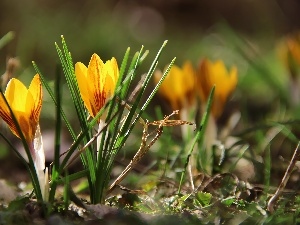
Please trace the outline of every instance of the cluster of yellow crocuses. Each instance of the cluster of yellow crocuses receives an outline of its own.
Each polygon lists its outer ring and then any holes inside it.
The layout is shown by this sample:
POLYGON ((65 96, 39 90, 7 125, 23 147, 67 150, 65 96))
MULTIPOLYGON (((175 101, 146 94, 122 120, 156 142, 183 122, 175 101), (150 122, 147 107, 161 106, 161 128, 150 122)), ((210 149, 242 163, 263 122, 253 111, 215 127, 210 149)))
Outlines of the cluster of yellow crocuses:
MULTIPOLYGON (((212 109, 212 113, 217 119, 222 112, 228 96, 232 93, 236 86, 237 82, 237 68, 233 66, 229 72, 222 61, 212 62, 206 59, 201 61, 197 70, 195 70, 190 62, 185 62, 182 68, 180 68, 174 64, 165 80, 162 84, 159 91, 165 98, 169 100, 173 109, 179 109, 194 103, 197 92, 203 102, 206 102, 212 87, 216 86, 212 109)), ((94 118, 107 101, 113 95, 119 75, 119 71, 117 61, 113 58, 104 63, 97 54, 93 54, 87 68, 83 63, 79 62, 75 64, 75 73, 78 83, 81 96, 90 115, 94 118)), ((12 78, 7 85, 4 95, 19 124, 21 130, 32 152, 32 156, 35 161, 36 155, 33 144, 37 129, 39 125, 39 120, 42 104, 42 86, 40 76, 36 73, 28 89, 25 86, 22 82, 15 78, 12 78)), ((0 97, 0 116, 6 122, 13 133, 20 138, 17 127, 14 122, 8 106, 5 101, 2 95, 0 97)), ((163 73, 157 71, 154 77, 157 83, 163 73)))
MULTIPOLYGON (((213 62, 207 59, 203 59, 200 63, 197 69, 194 69, 190 61, 186 61, 181 68, 175 65, 173 65, 168 75, 163 82, 158 92, 169 101, 173 110, 187 108, 195 102, 197 95, 203 103, 207 102, 212 87, 215 86, 214 96, 212 106, 212 114, 216 120, 222 113, 227 99, 234 90, 237 84, 237 68, 234 66, 228 71, 223 62, 220 60, 213 62)), ((155 74, 155 82, 158 82, 162 75, 162 71, 157 71, 155 74)))
MULTIPOLYGON (((25 86, 22 82, 15 78, 12 78, 8 83, 4 95, 7 101, 8 105, 6 103, 2 95, 0 97, 0 117, 6 122, 13 133, 18 137, 20 137, 17 127, 13 119, 8 106, 9 105, 14 114, 15 117, 26 140, 28 145, 32 151, 33 160, 35 158, 33 142, 39 123, 40 114, 42 106, 42 86, 39 74, 36 74, 33 79, 28 89, 25 86)), ((75 68, 75 72, 82 98, 87 109, 90 115, 93 117, 97 114, 107 101, 114 93, 117 80, 119 76, 119 71, 116 59, 113 58, 104 63, 97 54, 93 54, 88 67, 87 67, 81 62, 76 63, 75 68)))
MULTIPOLYGON (((4 95, 0 94, 0 117, 6 122, 13 134, 20 138, 21 134, 19 133, 10 110, 11 109, 30 150, 31 156, 34 162, 37 173, 39 177, 40 185, 44 200, 47 200, 47 187, 48 180, 45 180, 44 174, 40 172, 45 169, 45 159, 41 133, 40 132, 39 122, 42 105, 42 87, 40 75, 36 73, 28 89, 26 87, 20 80, 13 78, 8 82, 4 95)), ((114 93, 115 88, 119 75, 119 71, 116 59, 113 58, 104 63, 97 54, 93 54, 88 66, 87 68, 81 61, 75 64, 75 72, 81 96, 88 111, 91 116, 94 118, 106 102, 114 93)))
MULTIPOLYGON (((198 93, 202 101, 206 101, 209 95, 211 88, 216 85, 214 100, 212 108, 212 112, 215 117, 219 116, 229 95, 234 89, 237 83, 237 69, 234 67, 228 72, 222 61, 211 62, 205 59, 199 64, 199 68, 195 71, 191 63, 187 62, 180 68, 174 65, 160 88, 160 93, 168 99, 174 109, 179 109, 187 106, 191 104, 195 101, 195 91, 198 93)), ((40 75, 36 73, 28 89, 25 86, 22 82, 13 77, 8 83, 4 95, 0 94, 0 117, 7 123, 13 134, 20 138, 21 136, 13 119, 10 109, 11 109, 23 135, 30 149, 32 158, 34 162, 37 171, 42 171, 45 167, 45 159, 40 130, 39 125, 39 121, 42 105, 42 87, 40 75)), ((79 62, 75 64, 75 73, 82 99, 89 114, 94 118, 97 114, 114 93, 119 76, 119 70, 117 62, 115 58, 109 60, 104 63, 97 54, 93 54, 87 68, 83 63, 79 62)), ((161 72, 155 72, 155 80, 158 81, 161 76, 161 72)), ((44 188, 47 181, 40 179, 40 186, 44 188)), ((48 192, 45 188, 42 192, 48 192)), ((101 123, 101 119, 97 122, 101 123)))

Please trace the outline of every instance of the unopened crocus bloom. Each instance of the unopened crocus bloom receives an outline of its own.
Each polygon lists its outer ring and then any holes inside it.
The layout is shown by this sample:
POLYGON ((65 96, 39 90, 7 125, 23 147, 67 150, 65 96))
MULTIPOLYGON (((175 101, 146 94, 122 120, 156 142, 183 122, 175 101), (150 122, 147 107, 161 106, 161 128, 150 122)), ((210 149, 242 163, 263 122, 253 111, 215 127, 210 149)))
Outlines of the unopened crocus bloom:
POLYGON ((119 76, 119 70, 117 62, 115 58, 110 59, 104 63, 97 54, 93 54, 87 68, 83 63, 79 62, 75 63, 75 72, 78 83, 81 96, 88 111, 91 117, 95 117, 96 115, 110 98, 114 93, 119 76))
MULTIPOLYGON (((45 201, 45 193, 48 181, 45 179, 43 170, 45 169, 45 158, 43 146, 42 138, 39 125, 39 121, 42 104, 42 86, 39 74, 36 74, 33 79, 28 89, 26 87, 22 82, 15 78, 10 79, 7 85, 4 95, 13 113, 23 135, 29 147, 32 158, 38 175, 43 196, 45 201)), ((2 95, 0 95, 0 116, 8 125, 13 134, 20 138, 22 136, 19 132, 10 112, 9 108, 2 95)))
MULTIPOLYGON (((193 103, 194 99, 194 87, 195 73, 191 62, 186 61, 181 68, 176 65, 172 65, 171 69, 165 79, 162 83, 159 89, 159 94, 161 94, 164 98, 170 102, 172 109, 176 110, 180 109, 185 108, 193 103)), ((154 79, 155 83, 158 83, 163 74, 161 71, 156 71, 154 75, 154 79)))
POLYGON ((284 64, 287 68, 289 70, 291 77, 296 76, 297 69, 299 68, 300 64, 300 33, 295 33, 297 34, 290 35, 285 38, 280 44, 278 48, 279 55, 284 64))
POLYGON ((237 68, 233 66, 229 72, 226 68, 223 61, 219 60, 215 62, 212 62, 204 58, 200 63, 197 73, 197 88, 202 102, 207 102, 211 89, 215 85, 214 99, 212 105, 212 114, 216 120, 222 113, 225 105, 225 104, 229 96, 234 90, 237 84, 237 68))
POLYGON ((300 68, 300 33, 298 32, 299 33, 294 33, 289 35, 285 38, 283 40, 279 45, 278 50, 279 56, 283 64, 286 68, 288 72, 289 78, 289 91, 291 96, 290 100, 293 105, 298 105, 300 101, 300 90, 299 86, 300 82, 299 78, 300 68))

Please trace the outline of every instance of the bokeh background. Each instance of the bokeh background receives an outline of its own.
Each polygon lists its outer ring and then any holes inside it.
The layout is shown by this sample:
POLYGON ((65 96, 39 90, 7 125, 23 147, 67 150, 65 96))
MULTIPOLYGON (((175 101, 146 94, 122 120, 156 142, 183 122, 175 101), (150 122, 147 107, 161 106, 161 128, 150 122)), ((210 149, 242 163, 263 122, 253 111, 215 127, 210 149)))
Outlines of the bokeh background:
MULTIPOLYGON (((75 62, 80 61, 87 65, 91 56, 95 51, 104 61, 116 56, 119 64, 128 46, 132 49, 131 56, 143 46, 151 52, 139 71, 141 75, 146 72, 154 57, 164 40, 168 40, 168 44, 161 57, 158 67, 162 69, 176 56, 176 64, 181 65, 186 60, 191 60, 195 67, 204 56, 213 60, 222 59, 228 67, 235 64, 238 68, 239 80, 237 89, 232 98, 230 105, 247 115, 247 124, 253 125, 265 120, 266 116, 280 103, 287 104, 288 75, 277 54, 277 45, 285 35, 297 31, 300 26, 300 2, 296 0, 229 0, 225 1, 217 0, 170 0, 166 1, 154 0, 133 1, 127 0, 78 1, 70 0, 59 1, 55 0, 0 0, 0 38, 10 31, 14 31, 14 39, 0 50, 0 74, 5 72, 6 62, 9 57, 17 57, 21 64, 14 75, 28 85, 35 72, 30 62, 35 61, 44 75, 50 81, 54 79, 56 68, 59 62, 54 43, 60 43, 60 36, 64 35, 75 62)), ((46 93, 42 112, 43 130, 53 129, 51 121, 54 117, 53 104, 46 93)), ((65 94, 65 107, 68 107, 69 97, 65 94)), ((67 112, 70 117, 74 114, 71 107, 67 112)), ((289 155, 295 147, 291 145, 289 155)), ((160 103, 161 99, 156 98, 155 102, 160 103)), ((293 116, 297 117, 297 112, 293 116)))
MULTIPOLYGON (((10 57, 18 57, 21 63, 16 75, 25 82, 29 82, 34 72, 30 62, 35 61, 48 79, 53 79, 58 61, 54 43, 60 43, 60 36, 64 35, 75 62, 80 61, 87 64, 91 56, 95 51, 104 61, 114 56, 120 63, 127 47, 131 47, 132 54, 143 46, 151 51, 140 72, 145 73, 160 46, 164 40, 169 40, 167 47, 160 61, 159 68, 163 68, 176 56, 176 64, 181 65, 186 60, 191 60, 195 66, 201 58, 222 59, 228 66, 237 65, 239 70, 239 86, 248 94, 247 85, 255 79, 257 84, 266 78, 257 71, 253 71, 248 61, 253 59, 257 61, 262 58, 269 67, 270 73, 278 78, 283 72, 279 61, 272 59, 277 43, 283 35, 297 30, 300 25, 299 15, 300 9, 300 1, 292 0, 269 0, 265 1, 253 0, 240 1, 236 0, 221 1, 217 0, 180 0, 160 1, 156 0, 138 1, 67 1, 28 0, 24 2, 15 0, 1 0, 0 5, 0 35, 2 36, 9 31, 13 31, 15 35, 14 39, 0 51, 0 71, 5 71, 5 62, 10 57)), ((266 100, 272 100, 274 88, 267 86, 264 92, 270 95, 266 100)), ((256 98, 255 92, 251 91, 251 98, 256 98)), ((256 89, 264 90, 260 86, 256 89)), ((258 97, 262 93, 258 90, 258 97)))
POLYGON ((72 52, 74 61, 88 62, 91 54, 96 52, 106 60, 114 56, 121 61, 123 54, 128 46, 137 51, 143 45, 154 54, 164 40, 169 40, 167 51, 163 56, 162 64, 169 62, 172 57, 176 56, 178 65, 187 58, 195 62, 204 56, 220 57, 222 53, 222 48, 227 46, 225 29, 230 29, 238 34, 242 35, 259 46, 264 51, 274 47, 274 40, 286 33, 295 30, 300 26, 299 15, 300 2, 295 0, 247 0, 243 1, 233 0, 222 1, 216 0, 180 0, 160 1, 156 0, 136 1, 76 1, 66 0, 62 1, 30 0, 23 2, 15 0, 1 0, 0 5, 0 32, 2 36, 9 31, 15 31, 15 39, 1 51, 1 69, 4 70, 4 62, 8 56, 18 56, 22 63, 22 69, 20 73, 30 65, 32 60, 36 61, 49 77, 54 74, 57 58, 53 42, 60 42, 60 35, 64 35, 72 52))

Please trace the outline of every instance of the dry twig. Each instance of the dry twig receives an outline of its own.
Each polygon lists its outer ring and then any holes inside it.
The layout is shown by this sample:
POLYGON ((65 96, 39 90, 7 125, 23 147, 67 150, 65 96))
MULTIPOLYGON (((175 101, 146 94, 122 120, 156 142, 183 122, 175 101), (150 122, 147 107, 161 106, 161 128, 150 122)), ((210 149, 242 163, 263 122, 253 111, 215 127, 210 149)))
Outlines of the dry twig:
POLYGON ((173 111, 173 113, 168 116, 167 116, 162 120, 150 122, 145 122, 141 117, 139 121, 142 123, 143 127, 144 126, 141 144, 137 152, 134 156, 133 158, 127 166, 123 171, 110 186, 107 192, 107 194, 111 193, 111 192, 126 176, 131 169, 140 161, 150 148, 158 139, 161 135, 163 131, 163 127, 166 126, 172 126, 185 125, 185 124, 189 125, 193 125, 193 123, 185 121, 179 120, 169 120, 170 117, 174 115, 179 113, 179 110, 175 110, 177 111, 173 111), (148 130, 149 125, 158 126, 155 131, 156 131, 156 134, 149 144, 147 144, 147 140, 151 133, 149 135, 148 130))
POLYGON ((296 148, 291 160, 282 180, 275 193, 270 199, 267 206, 268 211, 272 213, 273 211, 274 213, 274 206, 276 202, 279 198, 283 191, 290 176, 293 171, 294 168, 297 160, 299 160, 300 156, 300 152, 299 148, 300 142, 299 142, 296 148))

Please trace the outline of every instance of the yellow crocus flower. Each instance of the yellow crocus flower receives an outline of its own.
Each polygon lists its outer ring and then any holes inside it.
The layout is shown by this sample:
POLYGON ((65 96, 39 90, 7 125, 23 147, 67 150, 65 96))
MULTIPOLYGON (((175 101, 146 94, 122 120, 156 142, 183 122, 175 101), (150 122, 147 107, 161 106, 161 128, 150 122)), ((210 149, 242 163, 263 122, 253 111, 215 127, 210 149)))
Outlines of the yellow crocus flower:
POLYGON ((15 78, 10 79, 7 85, 4 95, 9 105, 8 107, 1 93, 0 98, 0 116, 8 125, 13 134, 20 138, 21 135, 19 133, 16 124, 15 124, 9 109, 10 107, 18 123, 21 131, 27 142, 34 164, 38 178, 42 195, 44 200, 47 201, 48 199, 49 187, 48 176, 44 174, 45 164, 45 158, 42 137, 40 130, 39 121, 42 104, 42 86, 39 74, 36 74, 32 80, 28 90, 22 82, 15 78))
MULTIPOLYGON (((186 61, 181 68, 175 65, 174 64, 165 79, 162 83, 159 89, 159 93, 166 99, 170 102, 172 109, 176 110, 181 109, 191 104, 194 100, 194 85, 195 73, 192 65, 190 61, 186 61)), ((154 74, 154 80, 157 84, 162 76, 162 71, 156 71, 154 74)))
POLYGON ((88 111, 91 116, 95 117, 96 115, 101 109, 114 93, 119 76, 119 70, 117 62, 114 57, 104 63, 97 54, 93 54, 87 68, 83 63, 79 62, 75 63, 75 72, 78 83, 81 96, 88 111))
POLYGON ((223 61, 219 60, 215 62, 212 62, 204 58, 200 63, 197 73, 197 87, 200 97, 203 102, 206 102, 209 96, 211 89, 215 85, 214 99, 212 105, 212 114, 216 120, 222 113, 228 97, 234 90, 237 84, 237 69, 234 65, 229 72, 224 65, 223 61))
MULTIPOLYGON (((8 83, 4 95, 17 120, 21 130, 29 146, 32 148, 33 142, 35 135, 39 122, 40 115, 42 104, 42 87, 39 74, 36 74, 33 79, 28 89, 26 87, 22 82, 15 78, 12 78, 8 83)), ((0 95, 0 115, 2 119, 6 122, 11 130, 16 136, 20 138, 20 135, 14 122, 8 106, 7 105, 2 95, 0 95)))

